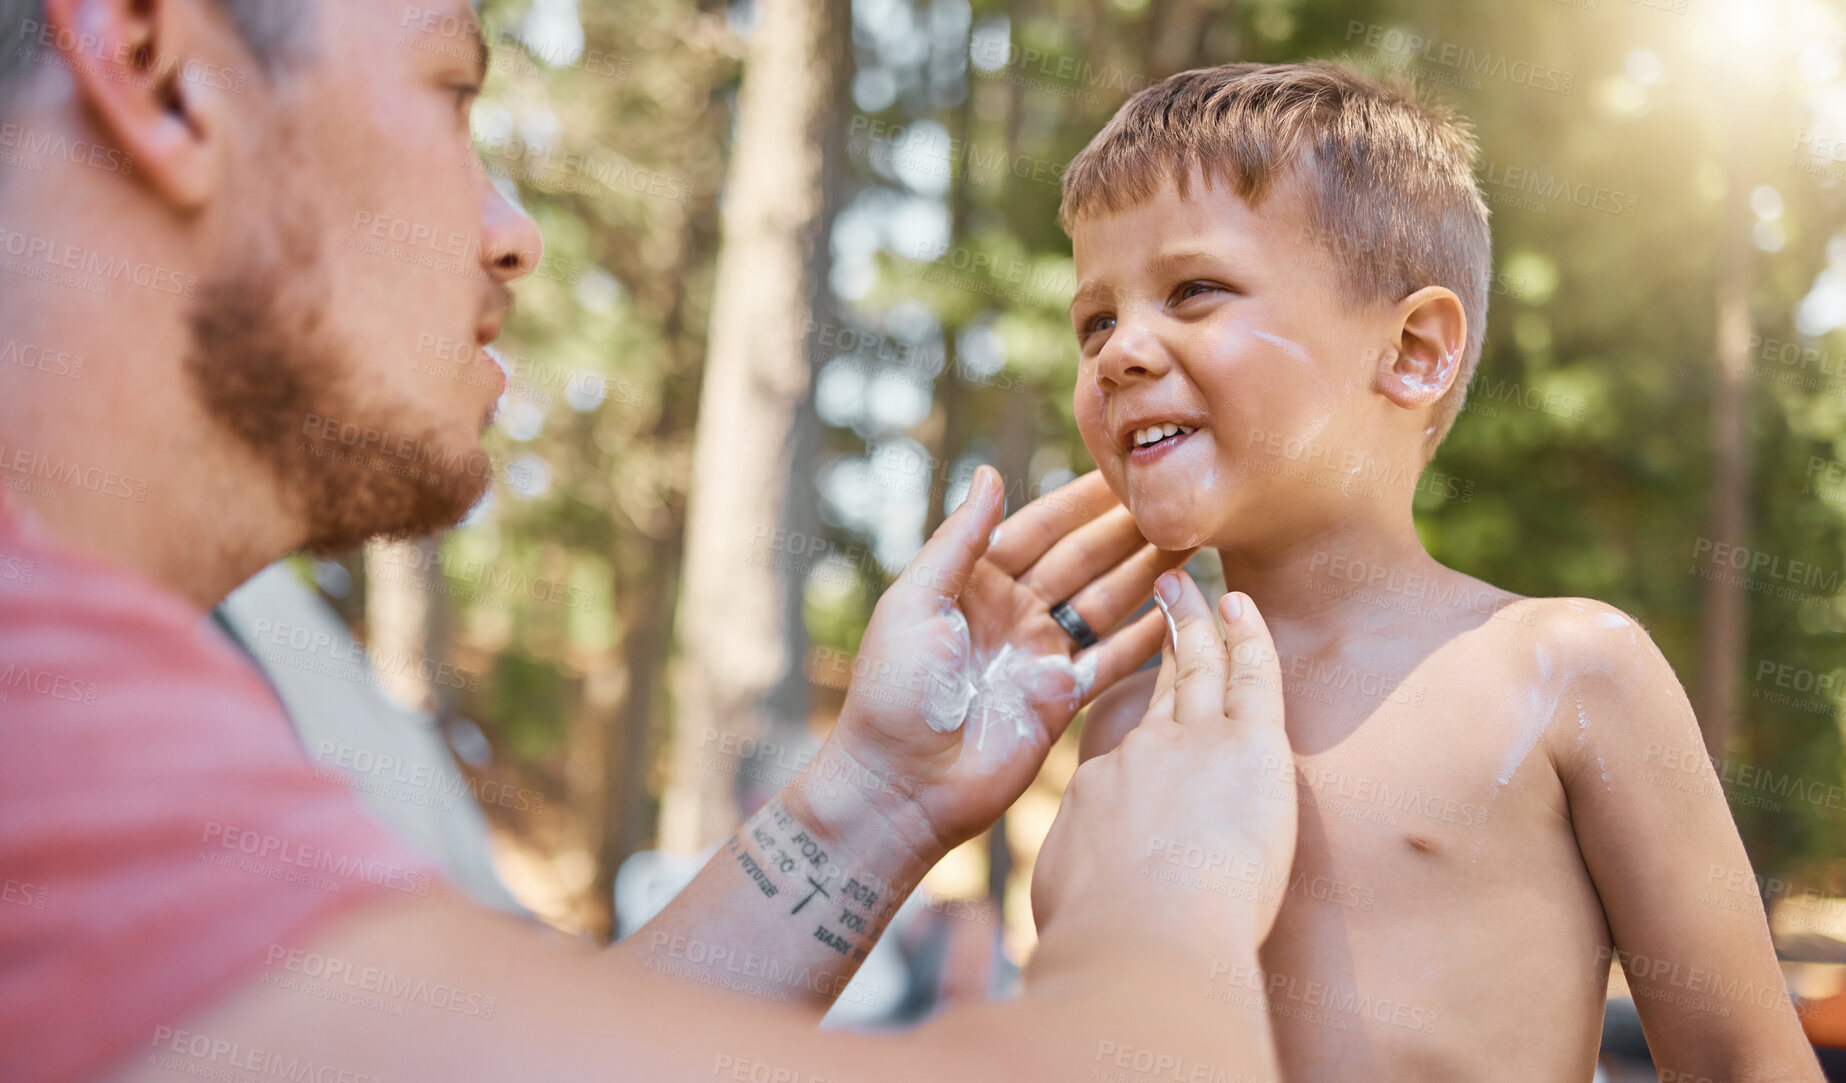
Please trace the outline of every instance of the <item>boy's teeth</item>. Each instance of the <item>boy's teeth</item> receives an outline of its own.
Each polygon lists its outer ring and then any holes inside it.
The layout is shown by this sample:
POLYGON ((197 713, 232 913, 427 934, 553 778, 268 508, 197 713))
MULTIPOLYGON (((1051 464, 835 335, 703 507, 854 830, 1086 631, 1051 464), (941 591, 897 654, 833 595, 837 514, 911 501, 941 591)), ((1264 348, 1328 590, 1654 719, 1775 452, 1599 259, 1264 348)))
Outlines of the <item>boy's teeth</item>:
POLYGON ((1134 435, 1136 445, 1142 447, 1148 446, 1168 437, 1180 434, 1188 434, 1196 430, 1172 423, 1165 423, 1158 426, 1152 426, 1137 431, 1134 435))

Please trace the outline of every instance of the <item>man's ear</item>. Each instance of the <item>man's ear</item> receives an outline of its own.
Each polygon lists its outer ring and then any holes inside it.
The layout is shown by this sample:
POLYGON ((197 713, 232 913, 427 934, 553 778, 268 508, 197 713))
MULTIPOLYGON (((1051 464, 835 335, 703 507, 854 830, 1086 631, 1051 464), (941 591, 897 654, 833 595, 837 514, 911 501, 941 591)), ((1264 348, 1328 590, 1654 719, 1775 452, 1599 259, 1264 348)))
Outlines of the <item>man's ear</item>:
POLYGON ((1391 345, 1381 352, 1374 379, 1376 389, 1397 405, 1413 410, 1439 402, 1455 381, 1467 343, 1467 325, 1464 309, 1458 297, 1448 288, 1432 286, 1417 290, 1394 307, 1394 331, 1391 345))
POLYGON ((46 0, 46 39, 53 42, 86 117, 100 129, 100 136, 134 160, 134 176, 181 210, 196 210, 211 194, 219 178, 228 103, 223 86, 249 88, 256 82, 235 67, 249 62, 228 23, 197 0, 46 0))

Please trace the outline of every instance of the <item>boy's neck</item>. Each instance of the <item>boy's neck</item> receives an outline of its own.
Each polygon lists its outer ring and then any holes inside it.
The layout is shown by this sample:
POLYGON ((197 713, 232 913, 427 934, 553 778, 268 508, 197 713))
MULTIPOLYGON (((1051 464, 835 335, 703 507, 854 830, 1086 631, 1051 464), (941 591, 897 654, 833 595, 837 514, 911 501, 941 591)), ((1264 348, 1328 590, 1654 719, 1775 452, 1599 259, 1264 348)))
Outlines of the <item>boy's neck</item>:
POLYGON ((1333 522, 1281 542, 1270 539, 1255 546, 1219 548, 1227 588, 1241 591, 1250 596, 1279 639, 1291 632, 1313 630, 1312 639, 1343 639, 1392 622, 1394 611, 1386 602, 1392 594, 1417 589, 1419 578, 1453 573, 1430 556, 1421 543, 1406 507, 1402 522, 1381 522, 1375 517, 1333 522))

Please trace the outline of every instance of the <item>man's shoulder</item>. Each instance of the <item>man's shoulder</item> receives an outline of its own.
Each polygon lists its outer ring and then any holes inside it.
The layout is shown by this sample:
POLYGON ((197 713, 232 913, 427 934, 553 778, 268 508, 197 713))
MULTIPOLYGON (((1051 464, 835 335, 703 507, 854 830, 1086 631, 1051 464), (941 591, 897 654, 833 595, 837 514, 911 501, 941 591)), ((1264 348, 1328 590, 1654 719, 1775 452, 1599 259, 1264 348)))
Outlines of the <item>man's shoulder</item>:
POLYGON ((13 536, 0 537, 0 703, 25 712, 57 701, 98 708, 110 699, 139 713, 161 710, 162 704, 189 699, 189 694, 208 691, 238 700, 238 709, 248 710, 252 696, 279 710, 260 677, 206 617, 174 595, 121 570, 13 536), (79 686, 81 694, 69 695, 71 685, 79 686))
POLYGON ((130 780, 202 778, 207 764, 281 766, 300 754, 282 706, 266 682, 210 620, 176 597, 120 571, 48 551, 0 548, 0 560, 30 561, 32 576, 0 581, 0 711, 9 721, 0 731, 0 805, 56 793, 91 792, 130 780))

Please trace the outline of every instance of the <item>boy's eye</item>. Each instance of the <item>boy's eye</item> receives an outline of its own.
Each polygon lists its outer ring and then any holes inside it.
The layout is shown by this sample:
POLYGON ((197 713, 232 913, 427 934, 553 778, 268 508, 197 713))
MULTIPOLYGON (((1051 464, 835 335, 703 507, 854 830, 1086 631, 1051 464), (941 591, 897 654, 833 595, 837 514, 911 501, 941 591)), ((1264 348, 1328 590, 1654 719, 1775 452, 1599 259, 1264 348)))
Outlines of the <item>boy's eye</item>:
POLYGON ((1216 291, 1221 288, 1209 282, 1188 282, 1180 286, 1174 293, 1175 302, 1181 302, 1206 293, 1216 291))
POLYGON ((1086 339, 1092 335, 1112 329, 1115 322, 1115 316, 1108 314, 1098 314, 1088 318, 1083 324, 1079 332, 1080 341, 1086 339))
POLYGON ((466 113, 481 92, 481 86, 472 84, 459 84, 451 87, 451 92, 455 95, 457 111, 466 113))

